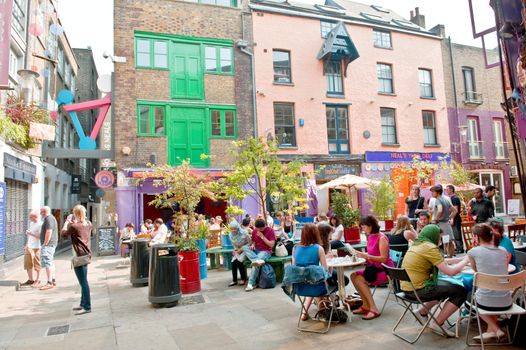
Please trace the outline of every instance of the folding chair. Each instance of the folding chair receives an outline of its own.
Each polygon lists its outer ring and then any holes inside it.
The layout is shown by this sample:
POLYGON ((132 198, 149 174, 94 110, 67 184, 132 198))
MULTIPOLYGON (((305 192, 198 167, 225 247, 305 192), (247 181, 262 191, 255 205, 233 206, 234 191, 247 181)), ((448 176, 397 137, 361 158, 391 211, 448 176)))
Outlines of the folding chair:
MULTIPOLYGON (((402 261, 402 257, 403 253, 401 251, 397 251, 390 249, 389 253, 391 259, 397 268, 401 265, 402 261)), ((393 290, 398 290, 400 286, 394 286, 394 288, 391 288, 390 284, 392 283, 390 279, 389 282, 388 289, 388 293, 385 299, 382 307, 380 313, 384 313, 383 312, 390 296, 394 294, 393 290)), ((376 291, 377 287, 377 286, 376 285, 372 293, 373 297, 376 291)))
POLYGON ((526 228, 526 224, 521 224, 517 225, 510 225, 507 227, 508 231, 508 237, 514 242, 516 241, 517 237, 518 236, 525 235, 526 228))
MULTIPOLYGON (((526 271, 522 271, 512 275, 494 275, 477 272, 474 277, 472 296, 469 309, 471 315, 472 311, 477 319, 479 335, 483 334, 482 330, 480 316, 483 315, 518 315, 512 338, 510 336, 509 325, 506 326, 508 339, 507 343, 486 344, 489 346, 496 345, 511 345, 514 341, 519 323, 520 315, 526 314, 526 310, 518 305, 524 305, 524 289, 526 281, 526 271), (513 293, 517 291, 516 295, 518 300, 518 304, 514 303, 509 309, 502 311, 488 311, 481 308, 477 307, 476 292, 478 288, 495 291, 509 291, 513 293)), ((482 338, 480 343, 469 343, 469 331, 472 317, 469 317, 466 335, 466 344, 469 346, 481 346, 483 350, 485 346, 482 338)))
MULTIPOLYGON (((398 289, 392 289, 393 293, 401 306, 406 308, 392 329, 392 333, 396 336, 410 344, 414 344, 421 336, 432 320, 436 322, 435 315, 441 307, 436 307, 428 310, 424 303, 432 300, 422 301, 416 292, 416 290, 407 272, 404 268, 395 268, 382 264, 382 265, 387 272, 390 282, 390 288, 395 288, 399 282, 404 281, 410 283, 414 297, 409 298, 404 292, 398 289), (417 335, 414 339, 409 339, 396 331, 398 327, 408 312, 410 312, 413 316, 420 324, 422 326, 417 335), (427 309, 428 318, 426 322, 422 323, 413 310, 413 305, 419 306, 420 305, 427 309)), ((444 335, 446 334, 442 326, 440 326, 444 335)), ((441 299, 440 303, 448 299, 441 299)))
POLYGON ((293 284, 293 287, 296 295, 300 302, 301 306, 299 317, 298 316, 297 330, 303 332, 308 332, 313 333, 324 334, 328 332, 330 328, 334 311, 334 304, 335 294, 328 292, 326 284, 324 280, 323 282, 316 284, 297 283, 293 284), (302 315, 304 312, 308 315, 308 311, 305 305, 307 297, 328 297, 330 302, 330 314, 329 319, 327 323, 327 327, 320 330, 302 327, 302 322, 307 322, 302 320, 302 315), (324 293, 320 293, 321 290, 324 293))

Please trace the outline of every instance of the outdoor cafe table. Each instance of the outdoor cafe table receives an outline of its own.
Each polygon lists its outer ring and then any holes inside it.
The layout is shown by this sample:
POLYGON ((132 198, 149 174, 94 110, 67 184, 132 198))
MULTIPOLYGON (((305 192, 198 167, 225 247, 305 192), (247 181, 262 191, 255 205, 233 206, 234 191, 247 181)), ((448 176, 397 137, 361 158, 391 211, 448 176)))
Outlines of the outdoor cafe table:
POLYGON ((520 240, 513 242, 514 249, 518 251, 525 252, 526 252, 526 244, 524 243, 520 240))
POLYGON ((351 313, 350 307, 348 303, 345 303, 346 298, 345 281, 344 275, 345 269, 350 267, 353 270, 363 269, 366 261, 364 258, 356 258, 355 260, 350 257, 346 257, 344 258, 340 257, 336 257, 327 260, 327 266, 330 267, 336 268, 337 272, 338 284, 338 294, 340 298, 340 302, 345 305, 349 313, 351 313))

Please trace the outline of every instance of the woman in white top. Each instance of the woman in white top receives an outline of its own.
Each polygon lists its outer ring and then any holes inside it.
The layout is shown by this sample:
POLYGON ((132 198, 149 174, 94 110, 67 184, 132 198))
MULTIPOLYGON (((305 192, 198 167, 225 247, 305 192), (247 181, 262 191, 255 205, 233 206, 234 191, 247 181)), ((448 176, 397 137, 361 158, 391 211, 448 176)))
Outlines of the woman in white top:
POLYGON ((330 219, 330 224, 333 228, 333 232, 332 232, 330 241, 331 249, 336 249, 340 248, 344 246, 345 237, 344 236, 344 228, 339 219, 336 215, 333 215, 330 219))
POLYGON ((151 233, 152 240, 150 242, 150 246, 158 244, 162 244, 166 242, 168 231, 167 227, 164 224, 162 219, 159 218, 154 221, 154 228, 152 232, 151 233))

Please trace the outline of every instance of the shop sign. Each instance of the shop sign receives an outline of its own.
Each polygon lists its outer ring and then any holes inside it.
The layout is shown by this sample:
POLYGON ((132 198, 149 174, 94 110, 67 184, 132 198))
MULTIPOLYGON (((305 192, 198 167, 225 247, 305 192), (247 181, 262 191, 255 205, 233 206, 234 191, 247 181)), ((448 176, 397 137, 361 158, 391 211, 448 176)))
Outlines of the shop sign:
POLYGON ((36 174, 36 167, 35 165, 18 158, 8 153, 4 153, 4 167, 6 168, 5 175, 6 178, 10 178, 19 181, 29 183, 34 183, 36 174))
POLYGON ((6 185, 4 182, 0 182, 0 255, 3 255, 5 251, 5 208, 7 197, 6 185))
POLYGON ((71 188, 71 194, 80 194, 81 192, 81 176, 79 175, 71 175, 72 179, 71 188))
POLYGON ((112 172, 105 170, 103 170, 98 172, 95 176, 95 183, 99 188, 106 189, 112 187, 114 182, 114 176, 112 172))
POLYGON ((316 164, 315 169, 317 173, 316 178, 320 180, 332 180, 345 175, 349 174, 356 175, 360 174, 360 164, 350 164, 334 163, 332 164, 316 164))
POLYGON ((431 153, 409 152, 366 152, 365 158, 367 162, 412 162, 415 157, 419 157, 420 159, 425 161, 436 162, 447 161, 450 159, 450 155, 446 153, 431 153))

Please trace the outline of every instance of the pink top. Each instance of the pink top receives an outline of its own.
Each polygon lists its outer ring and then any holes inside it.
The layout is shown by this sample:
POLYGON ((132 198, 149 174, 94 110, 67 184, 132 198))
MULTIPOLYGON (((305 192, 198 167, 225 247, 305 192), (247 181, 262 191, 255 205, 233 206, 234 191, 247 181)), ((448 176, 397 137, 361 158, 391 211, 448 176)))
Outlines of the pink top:
MULTIPOLYGON (((382 233, 376 234, 369 234, 367 240, 367 253, 372 256, 381 256, 380 249, 380 239, 384 239, 389 249, 389 241, 386 235, 382 233)), ((384 271, 378 272, 376 281, 370 284, 374 286, 381 284, 384 284, 388 282, 387 273, 384 271)), ((373 261, 367 260, 367 265, 373 265, 379 268, 382 268, 381 263, 373 261)), ((388 254, 386 265, 391 267, 395 267, 393 262, 388 254)), ((363 271, 356 272, 363 275, 363 271)))

